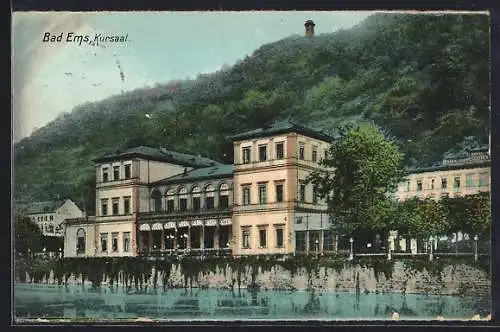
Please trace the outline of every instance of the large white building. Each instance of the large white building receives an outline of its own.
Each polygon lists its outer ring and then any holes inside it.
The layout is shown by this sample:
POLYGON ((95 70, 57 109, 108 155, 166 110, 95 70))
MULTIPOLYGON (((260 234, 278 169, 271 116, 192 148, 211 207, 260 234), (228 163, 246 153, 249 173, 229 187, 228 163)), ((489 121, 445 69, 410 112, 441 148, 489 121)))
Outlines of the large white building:
POLYGON ((36 202, 29 204, 23 204, 21 208, 22 214, 38 225, 44 236, 62 237, 64 234, 63 222, 67 219, 76 218, 81 218, 85 216, 85 214, 71 199, 65 199, 67 200, 53 201, 36 202))

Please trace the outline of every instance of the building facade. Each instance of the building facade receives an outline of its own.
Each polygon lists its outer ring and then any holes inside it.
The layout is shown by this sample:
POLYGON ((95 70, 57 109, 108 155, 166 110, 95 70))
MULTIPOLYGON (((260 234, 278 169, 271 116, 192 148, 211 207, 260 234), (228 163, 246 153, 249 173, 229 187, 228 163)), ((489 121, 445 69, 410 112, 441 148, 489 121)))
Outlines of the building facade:
MULTIPOLYGON (((469 150, 465 153, 447 156, 437 165, 431 167, 415 169, 409 171, 405 179, 399 185, 397 190, 396 197, 399 201, 404 201, 416 197, 423 199, 433 199, 437 200, 446 197, 456 197, 476 194, 482 192, 490 192, 491 164, 489 149, 488 147, 483 147, 469 150)), ((397 231, 391 231, 389 238, 389 246, 393 251, 398 247, 403 251, 417 252, 417 240, 411 239, 408 249, 406 239, 398 237, 397 231)), ((457 237, 460 241, 462 234, 457 234, 457 237)), ((434 244, 436 250, 437 248, 437 238, 434 244)))
POLYGON ((332 139, 323 134, 289 122, 281 122, 269 127, 240 134, 232 137, 234 141, 234 191, 233 226, 234 244, 232 248, 234 255, 281 254, 289 254, 299 251, 310 251, 310 243, 314 243, 314 250, 321 251, 325 248, 331 249, 328 233, 331 228, 326 213, 327 205, 317 197, 312 187, 306 180, 311 173, 322 168, 320 162, 330 146, 332 139), (327 234, 327 246, 325 243, 323 234, 327 234))
POLYGON ((22 214, 38 225, 43 235, 50 237, 64 237, 64 226, 63 224, 66 219, 75 218, 81 218, 85 216, 85 214, 71 199, 65 199, 67 200, 53 201, 36 202, 24 205, 21 208, 22 214))
POLYGON ((141 146, 101 157, 95 160, 96 166, 96 212, 94 217, 70 219, 66 221, 64 253, 66 257, 93 256, 135 256, 141 252, 137 242, 138 236, 138 221, 143 215, 147 215, 152 211, 151 202, 151 189, 153 184, 163 179, 187 172, 194 169, 219 165, 215 161, 208 159, 161 149, 141 146))
POLYGON ((404 181, 399 184, 397 195, 398 200, 403 201, 413 197, 437 199, 445 196, 452 197, 462 196, 474 194, 481 192, 490 192, 491 162, 487 147, 469 150, 466 154, 450 156, 446 158, 438 165, 431 167, 418 169, 410 171, 404 181))
POLYGON ((132 256, 174 252, 178 250, 189 251, 214 251, 236 255, 275 254, 290 254, 296 252, 314 252, 332 251, 336 249, 324 201, 319 200, 310 184, 306 183, 307 177, 314 171, 322 168, 320 162, 331 144, 331 138, 319 132, 288 122, 277 122, 271 126, 234 136, 234 165, 225 165, 209 159, 156 148, 140 147, 109 155, 96 159, 96 216, 66 220, 64 256, 68 257, 109 256, 132 256))

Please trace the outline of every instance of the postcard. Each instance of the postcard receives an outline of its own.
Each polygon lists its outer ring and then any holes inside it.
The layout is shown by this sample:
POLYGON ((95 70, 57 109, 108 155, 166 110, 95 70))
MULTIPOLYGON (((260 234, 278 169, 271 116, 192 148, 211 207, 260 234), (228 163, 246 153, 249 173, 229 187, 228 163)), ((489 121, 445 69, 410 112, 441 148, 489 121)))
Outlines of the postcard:
POLYGON ((13 319, 14 323, 234 321, 422 321, 491 320, 491 295, 490 18, 488 12, 260 11, 166 12, 14 12, 12 22, 13 114, 13 319))

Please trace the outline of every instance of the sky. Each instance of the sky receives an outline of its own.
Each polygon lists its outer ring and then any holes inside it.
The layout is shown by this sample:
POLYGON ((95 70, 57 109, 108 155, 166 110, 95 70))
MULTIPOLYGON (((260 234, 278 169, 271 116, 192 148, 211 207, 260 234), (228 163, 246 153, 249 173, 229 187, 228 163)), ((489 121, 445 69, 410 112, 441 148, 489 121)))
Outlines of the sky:
POLYGON ((34 129, 42 127, 64 112, 70 112, 74 107, 87 102, 99 101, 121 92, 187 78, 195 78, 198 74, 215 72, 224 65, 230 65, 252 53, 262 45, 294 35, 304 34, 304 22, 309 19, 315 21, 315 34, 329 33, 356 25, 372 13, 363 11, 349 12, 264 12, 124 12, 120 13, 18 12, 13 14, 12 31, 13 142, 30 135, 34 129), (126 43, 105 42, 93 46, 88 43, 42 42, 46 32, 56 35, 63 33, 63 39, 72 31, 76 35, 89 35, 92 39, 98 32, 102 35, 128 35, 126 43))

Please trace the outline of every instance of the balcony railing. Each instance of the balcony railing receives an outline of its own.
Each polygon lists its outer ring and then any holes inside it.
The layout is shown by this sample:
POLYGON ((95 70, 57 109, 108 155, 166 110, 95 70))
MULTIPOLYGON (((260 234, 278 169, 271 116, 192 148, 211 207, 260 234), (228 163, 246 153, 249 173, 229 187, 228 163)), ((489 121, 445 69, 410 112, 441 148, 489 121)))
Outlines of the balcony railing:
POLYGON ((195 210, 191 209, 185 210, 176 209, 178 210, 168 211, 164 210, 158 211, 142 212, 138 214, 138 219, 148 219, 158 217, 173 217, 177 216, 181 217, 190 216, 216 215, 224 214, 222 215, 230 214, 232 210, 232 207, 217 207, 212 209, 203 209, 195 210))

